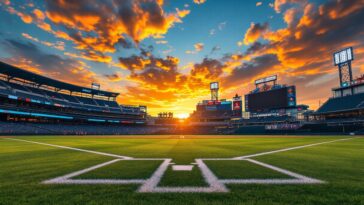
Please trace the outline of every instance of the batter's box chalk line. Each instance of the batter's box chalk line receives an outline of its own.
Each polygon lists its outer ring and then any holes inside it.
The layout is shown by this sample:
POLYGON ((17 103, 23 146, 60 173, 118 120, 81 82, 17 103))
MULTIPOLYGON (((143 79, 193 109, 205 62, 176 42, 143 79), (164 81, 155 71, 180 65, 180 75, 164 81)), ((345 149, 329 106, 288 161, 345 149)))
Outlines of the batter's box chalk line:
POLYGON ((229 184, 311 184, 326 183, 323 181, 312 178, 265 163, 255 160, 249 158, 247 159, 222 158, 204 159, 195 159, 195 164, 200 170, 205 181, 208 186, 170 187, 158 186, 165 173, 169 166, 173 166, 172 159, 156 158, 144 158, 122 159, 119 158, 106 162, 62 176, 47 180, 42 182, 44 184, 141 184, 137 191, 141 193, 166 193, 170 192, 181 193, 192 193, 197 192, 204 193, 229 192, 229 189, 224 185, 229 184), (121 161, 136 161, 138 160, 154 160, 163 161, 160 165, 148 179, 72 179, 75 177, 111 164, 121 161), (214 161, 219 160, 247 161, 255 164, 275 171, 291 177, 286 179, 219 179, 208 167, 203 161, 214 161))

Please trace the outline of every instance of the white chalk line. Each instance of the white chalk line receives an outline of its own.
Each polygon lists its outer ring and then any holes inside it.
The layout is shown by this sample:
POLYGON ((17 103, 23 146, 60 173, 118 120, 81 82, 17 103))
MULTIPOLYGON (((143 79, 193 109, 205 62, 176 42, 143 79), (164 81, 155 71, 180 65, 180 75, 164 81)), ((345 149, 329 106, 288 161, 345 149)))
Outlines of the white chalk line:
POLYGON ((315 181, 311 181, 299 179, 226 179, 222 180, 218 180, 222 183, 227 184, 315 184, 326 183, 322 181, 319 182, 315 181))
POLYGON ((138 190, 138 192, 150 192, 157 186, 172 160, 173 159, 166 159, 157 169, 152 175, 138 190))
POLYGON ((250 159, 242 159, 242 161, 248 161, 250 162, 261 166, 294 178, 292 179, 228 179, 218 180, 222 183, 227 184, 314 184, 325 183, 325 182, 320 180, 309 177, 290 171, 281 168, 265 163, 256 160, 250 159))
POLYGON ((75 177, 80 175, 91 171, 97 169, 111 164, 117 162, 121 160, 122 159, 116 159, 96 165, 91 167, 74 172, 70 173, 66 175, 62 176, 49 180, 44 181, 43 183, 46 184, 56 183, 63 182, 66 180, 71 179, 69 178, 75 177))
POLYGON ((138 192, 143 193, 171 193, 169 192, 178 193, 194 193, 196 192, 201 193, 224 192, 230 192, 223 183, 219 182, 218 178, 214 175, 212 171, 208 168, 202 160, 195 159, 195 161, 200 170, 205 181, 209 185, 206 187, 200 187, 196 186, 186 187, 164 187, 158 186, 164 174, 168 168, 171 164, 171 158, 163 162, 160 166, 154 173, 151 178, 146 181, 138 190, 138 192))
POLYGON ((272 154, 282 152, 294 150, 309 147, 325 144, 337 142, 342 141, 350 140, 355 139, 360 137, 353 137, 351 138, 347 138, 335 140, 320 142, 321 143, 316 143, 304 145, 293 147, 287 148, 271 151, 254 154, 242 156, 232 158, 234 159, 243 159, 255 157, 259 156, 272 154))
POLYGON ((18 141, 30 143, 42 145, 54 147, 65 149, 73 150, 78 151, 84 152, 101 155, 107 156, 124 159, 133 159, 132 157, 124 156, 113 154, 102 152, 95 151, 83 149, 70 147, 66 146, 51 144, 34 141, 20 139, 10 138, 2 138, 4 139, 18 141))
POLYGON ((194 165, 172 165, 172 170, 175 171, 192 171, 194 165))
POLYGON ((197 166, 200 168, 202 174, 205 179, 205 180, 214 191, 215 189, 215 192, 226 192, 230 191, 225 187, 225 185, 219 182, 218 179, 213 173, 206 165, 201 159, 196 159, 197 166))
POLYGON ((172 164, 172 159, 158 158, 135 158, 88 150, 81 149, 57 145, 19 139, 5 138, 3 139, 15 140, 44 145, 86 152, 119 158, 78 171, 56 178, 44 181, 45 184, 141 184, 137 192, 146 193, 165 193, 174 192, 178 193, 193 192, 201 193, 224 192, 229 192, 225 185, 226 184, 309 184, 326 183, 323 181, 305 176, 255 160, 249 158, 253 157, 265 155, 319 145, 341 141, 354 139, 358 137, 354 137, 311 144, 277 150, 232 158, 217 158, 195 159, 195 163, 199 168, 205 181, 209 185, 206 187, 160 187, 158 185, 168 168, 172 164), (70 179, 72 178, 93 170, 94 170, 122 160, 164 160, 162 163, 152 175, 149 179, 70 179), (294 179, 218 179, 203 161, 206 160, 234 160, 238 161, 243 160, 259 165, 292 177, 294 179))
POLYGON ((307 177, 290 171, 271 165, 251 159, 247 159, 245 160, 253 163, 267 168, 278 172, 292 177, 294 178, 301 179, 311 179, 307 177))
POLYGON ((106 162, 84 169, 74 172, 68 174, 63 176, 54 178, 49 180, 46 180, 41 183, 46 184, 141 184, 146 182, 146 179, 71 179, 73 178, 81 175, 86 173, 117 162, 122 161, 137 161, 154 160, 158 161, 160 160, 164 160, 166 159, 154 158, 141 158, 137 159, 116 159, 106 162))

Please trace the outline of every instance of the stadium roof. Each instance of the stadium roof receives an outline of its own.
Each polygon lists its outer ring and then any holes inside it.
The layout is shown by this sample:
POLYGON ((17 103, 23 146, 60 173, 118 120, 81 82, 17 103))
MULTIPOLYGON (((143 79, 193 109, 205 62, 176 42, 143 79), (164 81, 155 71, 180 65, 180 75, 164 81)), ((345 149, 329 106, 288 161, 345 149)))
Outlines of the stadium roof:
POLYGON ((0 61, 0 74, 4 74, 9 76, 26 80, 33 82, 37 84, 50 86, 55 87, 62 90, 68 90, 73 92, 77 92, 108 97, 116 97, 120 94, 118 93, 110 92, 106 91, 98 90, 71 84, 56 80, 24 70, 0 61))
POLYGON ((331 98, 322 105, 315 113, 316 114, 325 114, 341 112, 357 110, 362 109, 364 109, 364 93, 360 93, 360 94, 351 95, 343 97, 331 98))

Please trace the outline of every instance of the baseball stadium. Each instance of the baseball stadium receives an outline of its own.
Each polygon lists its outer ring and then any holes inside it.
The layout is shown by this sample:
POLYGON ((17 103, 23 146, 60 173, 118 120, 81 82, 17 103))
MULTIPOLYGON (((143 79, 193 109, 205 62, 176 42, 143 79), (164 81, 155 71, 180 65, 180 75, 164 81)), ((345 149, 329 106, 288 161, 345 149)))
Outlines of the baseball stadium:
POLYGON ((364 55, 364 4, 363 0, 287 1, 278 0, 260 1, 226 1, 226 5, 214 0, 166 1, 144 0, 77 1, 49 0, 40 1, 24 0, 0 0, 0 140, 0 204, 249 204, 253 205, 280 204, 364 204, 364 55), (247 21, 243 25, 247 30, 241 37, 236 22, 247 21))

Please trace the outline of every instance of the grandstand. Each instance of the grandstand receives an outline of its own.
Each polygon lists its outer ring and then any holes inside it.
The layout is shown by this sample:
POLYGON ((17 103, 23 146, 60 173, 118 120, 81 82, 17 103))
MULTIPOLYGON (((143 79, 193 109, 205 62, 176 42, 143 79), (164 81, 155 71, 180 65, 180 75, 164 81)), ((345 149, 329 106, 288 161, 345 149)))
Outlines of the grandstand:
POLYGON ((147 134, 157 134, 165 132, 166 128, 145 125, 143 126, 128 125, 114 124, 103 124, 97 123, 89 124, 91 123, 83 124, 78 123, 76 124, 66 124, 47 123, 19 122, 4 122, 0 121, 0 135, 7 135, 11 134, 22 135, 124 135, 147 134))
POLYGON ((364 84, 363 77, 361 77, 356 80, 351 82, 348 86, 336 88, 332 89, 333 93, 333 97, 328 99, 313 115, 313 120, 318 121, 324 121, 330 123, 354 123, 352 122, 360 123, 364 123, 364 84))
POLYGON ((0 121, 15 121, 45 123, 61 123, 72 124, 77 123, 81 124, 85 123, 130 125, 135 124, 146 124, 146 106, 141 106, 119 105, 116 101, 117 93, 79 86, 60 81, 40 75, 0 62, 0 121))
POLYGON ((340 124, 363 125, 364 119, 364 75, 353 80, 352 74, 352 70, 351 66, 354 59, 353 47, 349 47, 334 54, 334 64, 338 66, 339 72, 340 86, 332 89, 333 97, 328 99, 316 112, 311 115, 311 121, 324 122, 331 125, 340 124))

